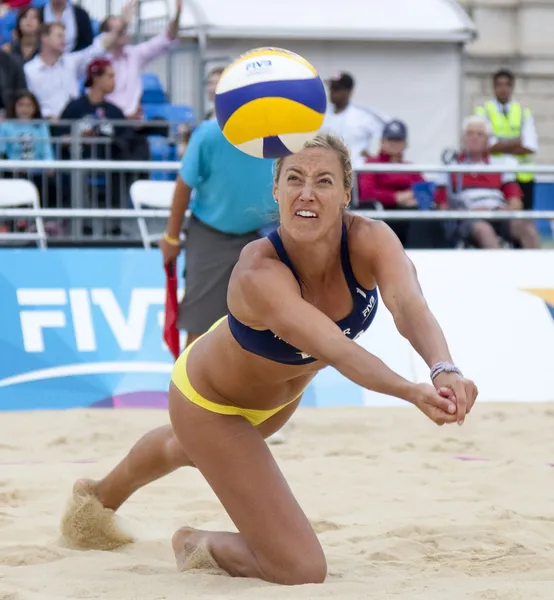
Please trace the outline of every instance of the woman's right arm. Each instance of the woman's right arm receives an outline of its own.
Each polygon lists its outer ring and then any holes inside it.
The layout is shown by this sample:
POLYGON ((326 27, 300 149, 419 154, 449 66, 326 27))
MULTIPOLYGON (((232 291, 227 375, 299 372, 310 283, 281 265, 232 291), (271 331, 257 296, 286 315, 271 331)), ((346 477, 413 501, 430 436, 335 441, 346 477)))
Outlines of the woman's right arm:
POLYGON ((450 401, 442 397, 430 386, 412 383, 391 370, 377 357, 344 335, 332 320, 300 296, 297 282, 287 268, 273 259, 265 258, 255 259, 249 265, 238 270, 234 289, 239 290, 242 308, 240 312, 248 316, 250 321, 262 324, 280 338, 304 352, 333 367, 350 380, 366 389, 401 398, 421 408, 423 403, 441 408, 441 422, 454 421, 449 413, 450 401))

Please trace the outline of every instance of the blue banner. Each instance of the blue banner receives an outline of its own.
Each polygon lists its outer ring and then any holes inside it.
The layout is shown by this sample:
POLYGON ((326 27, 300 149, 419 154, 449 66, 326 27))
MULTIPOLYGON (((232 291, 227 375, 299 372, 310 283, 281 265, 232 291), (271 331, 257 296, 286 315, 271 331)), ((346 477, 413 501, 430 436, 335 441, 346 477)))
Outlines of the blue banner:
MULTIPOLYGON (((43 251, 33 249, 17 250, 0 250, 0 348, 0 410, 58 409, 89 406, 138 407, 167 406, 167 392, 173 360, 162 339, 165 296, 165 277, 159 252, 140 249, 55 249, 43 251)), ((303 405, 363 404, 362 391, 328 368, 316 378, 304 396, 303 405)))

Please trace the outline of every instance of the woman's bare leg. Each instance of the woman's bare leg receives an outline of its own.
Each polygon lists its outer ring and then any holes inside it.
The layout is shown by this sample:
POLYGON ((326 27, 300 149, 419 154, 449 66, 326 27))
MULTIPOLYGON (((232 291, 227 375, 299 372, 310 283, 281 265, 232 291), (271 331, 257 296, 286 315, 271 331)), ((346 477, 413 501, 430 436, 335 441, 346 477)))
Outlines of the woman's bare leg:
POLYGON ((175 436, 171 425, 167 425, 158 428, 144 435, 135 445, 124 459, 103 479, 93 484, 95 494, 104 507, 115 511, 134 493, 142 487, 171 473, 181 467, 193 465, 175 436))
MULTIPOLYGON (((171 473, 179 468, 187 466, 194 466, 176 437, 171 425, 166 425, 149 432, 140 439, 121 462, 105 477, 98 481, 86 480, 86 485, 94 494, 104 507, 115 511, 134 493, 139 489, 171 473)), ((260 425, 258 429, 263 437, 267 438, 277 431, 287 422, 298 406, 299 399, 260 425)))
POLYGON ((205 565, 199 558, 206 560, 211 556, 220 567, 233 576, 252 577, 288 585, 323 582, 326 575, 326 563, 322 548, 308 520, 298 504, 261 435, 244 418, 211 413, 187 401, 172 384, 169 396, 170 415, 175 434, 188 455, 209 483, 238 529, 240 533, 206 532, 185 528, 175 534, 173 544, 179 569, 187 569, 205 565))

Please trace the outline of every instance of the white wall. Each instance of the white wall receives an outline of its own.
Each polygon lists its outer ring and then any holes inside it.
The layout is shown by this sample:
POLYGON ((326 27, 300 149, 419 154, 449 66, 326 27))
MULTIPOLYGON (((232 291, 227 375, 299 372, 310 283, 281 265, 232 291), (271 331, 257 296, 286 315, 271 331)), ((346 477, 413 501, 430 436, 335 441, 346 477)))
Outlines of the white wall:
MULTIPOLYGON (((423 290, 431 309, 445 332, 454 360, 466 375, 477 383, 481 401, 554 401, 554 318, 543 298, 547 298, 554 306, 554 251, 508 251, 413 251, 408 253, 416 266, 423 290)), ((380 357, 392 368, 409 379, 428 382, 428 368, 407 342, 397 333, 390 314, 381 302, 375 321, 360 341, 363 346, 380 357)), ((365 392, 364 399, 367 404, 404 404, 373 393, 365 392)))

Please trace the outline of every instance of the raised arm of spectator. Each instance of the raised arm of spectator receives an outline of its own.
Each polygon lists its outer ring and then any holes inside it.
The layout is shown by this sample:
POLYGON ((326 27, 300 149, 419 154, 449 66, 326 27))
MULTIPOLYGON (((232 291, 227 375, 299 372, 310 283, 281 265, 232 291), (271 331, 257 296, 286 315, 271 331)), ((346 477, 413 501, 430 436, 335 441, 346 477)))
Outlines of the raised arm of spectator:
POLYGON ((136 4, 136 0, 129 0, 123 7, 120 20, 119 25, 112 30, 108 32, 103 33, 96 37, 92 45, 85 49, 71 54, 77 62, 77 73, 80 75, 84 73, 89 62, 95 58, 102 56, 112 47, 117 39, 126 29, 132 17, 136 4))
POLYGON ((135 51, 138 55, 141 67, 146 65, 168 50, 173 42, 177 38, 181 13, 181 4, 182 0, 175 0, 176 8, 175 16, 169 23, 165 32, 135 46, 135 51))

